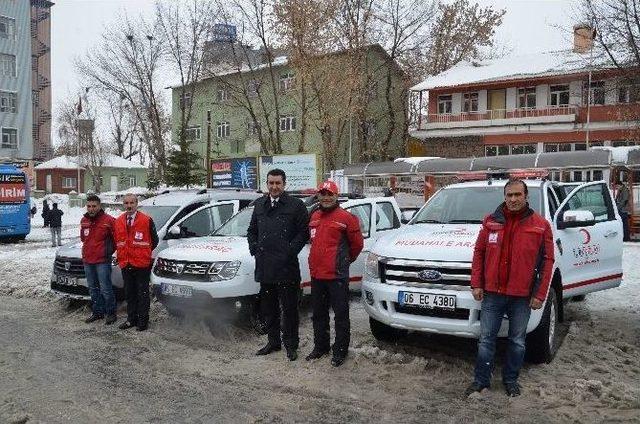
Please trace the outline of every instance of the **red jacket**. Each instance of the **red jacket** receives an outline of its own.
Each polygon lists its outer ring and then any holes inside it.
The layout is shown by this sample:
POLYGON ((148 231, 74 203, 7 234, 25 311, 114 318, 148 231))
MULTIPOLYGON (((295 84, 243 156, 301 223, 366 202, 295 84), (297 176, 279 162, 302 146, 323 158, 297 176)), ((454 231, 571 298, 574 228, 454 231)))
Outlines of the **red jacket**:
POLYGON ((509 268, 507 273, 501 272, 501 254, 504 242, 504 231, 506 222, 502 203, 495 212, 484 219, 482 226, 475 245, 472 268, 471 283, 471 288, 482 288, 486 291, 510 296, 525 297, 534 296, 541 301, 545 301, 550 283, 554 260, 554 245, 552 232, 549 222, 530 208, 519 216, 512 235, 511 248, 510 260, 506 264, 509 268), (501 274, 508 277, 506 281, 500 281, 501 274))
POLYGON ((83 243, 82 250, 82 258, 84 262, 90 264, 111 263, 112 257, 115 247, 113 236, 113 229, 115 220, 111 215, 107 214, 102 210, 99 210, 95 217, 90 217, 86 212, 81 220, 80 227, 80 236, 83 243))
POLYGON ((158 243, 158 236, 152 219, 147 215, 137 210, 132 226, 128 228, 127 223, 127 215, 125 212, 117 218, 115 222, 115 238, 117 249, 117 256, 119 267, 124 268, 128 265, 137 268, 147 268, 151 267, 153 261, 152 256, 152 252, 158 243))
POLYGON ((349 266, 351 262, 355 261, 362 250, 364 244, 359 221, 357 217, 338 206, 330 211, 317 210, 311 216, 309 224, 311 244, 309 256, 309 265, 311 278, 324 280, 349 279, 349 266))

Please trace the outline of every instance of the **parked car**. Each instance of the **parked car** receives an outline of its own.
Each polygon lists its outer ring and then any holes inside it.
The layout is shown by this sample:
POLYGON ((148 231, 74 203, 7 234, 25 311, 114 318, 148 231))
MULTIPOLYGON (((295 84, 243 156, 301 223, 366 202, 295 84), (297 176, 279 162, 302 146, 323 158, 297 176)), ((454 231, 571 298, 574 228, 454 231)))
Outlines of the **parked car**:
MULTIPOLYGON (((199 191, 175 191, 162 194, 140 202, 139 209, 153 218, 159 237, 159 244, 153 252, 153 257, 166 248, 189 238, 209 235, 235 214, 261 195, 257 193, 248 191, 222 190, 203 190, 199 191)), ((51 290, 58 295, 79 299, 90 300, 81 254, 82 242, 78 240, 58 248, 51 276, 51 290)), ((123 279, 114 254, 112 265, 112 282, 119 298, 123 298, 123 279)))

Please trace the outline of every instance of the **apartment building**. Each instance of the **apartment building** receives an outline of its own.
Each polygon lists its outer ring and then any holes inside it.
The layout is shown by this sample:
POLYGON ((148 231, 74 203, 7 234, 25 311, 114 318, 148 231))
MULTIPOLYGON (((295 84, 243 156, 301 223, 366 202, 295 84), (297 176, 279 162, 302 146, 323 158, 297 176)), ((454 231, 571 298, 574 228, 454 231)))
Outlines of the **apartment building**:
POLYGON ((412 91, 423 112, 410 132, 411 136, 419 140, 420 153, 429 156, 457 157, 501 155, 585 150, 593 146, 617 146, 639 144, 640 114, 640 79, 634 82, 631 71, 619 69, 612 65, 606 56, 593 47, 592 37, 593 31, 586 25, 575 25, 573 49, 506 57, 501 59, 461 63, 447 71, 429 78, 413 87, 412 91))
POLYGON ((52 155, 51 140, 50 34, 50 7, 54 4, 46 0, 1 0, 0 5, 0 159, 21 163, 48 159, 52 155))

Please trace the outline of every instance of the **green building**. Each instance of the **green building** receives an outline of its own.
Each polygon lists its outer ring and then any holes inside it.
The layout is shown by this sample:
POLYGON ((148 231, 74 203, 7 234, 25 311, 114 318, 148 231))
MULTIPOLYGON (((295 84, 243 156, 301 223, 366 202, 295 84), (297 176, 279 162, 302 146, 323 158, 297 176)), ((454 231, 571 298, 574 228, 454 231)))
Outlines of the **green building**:
POLYGON ((210 136, 210 159, 233 157, 280 154, 317 153, 321 170, 338 169, 349 163, 389 159, 404 155, 407 126, 407 86, 404 73, 380 45, 372 45, 356 51, 343 51, 297 61, 278 56, 269 63, 237 66, 202 79, 193 85, 172 87, 172 139, 178 145, 182 128, 192 150, 198 153, 204 161, 206 157, 208 131, 210 136))

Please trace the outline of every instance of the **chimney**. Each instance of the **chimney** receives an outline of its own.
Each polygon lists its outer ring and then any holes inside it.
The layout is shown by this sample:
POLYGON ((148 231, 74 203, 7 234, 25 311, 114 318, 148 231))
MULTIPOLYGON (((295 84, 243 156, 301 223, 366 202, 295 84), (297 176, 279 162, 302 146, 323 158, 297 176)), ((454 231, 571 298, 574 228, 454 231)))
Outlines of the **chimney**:
POLYGON ((581 23, 573 26, 574 40, 574 44, 573 51, 580 54, 587 53, 592 49, 596 32, 590 24, 581 23))

